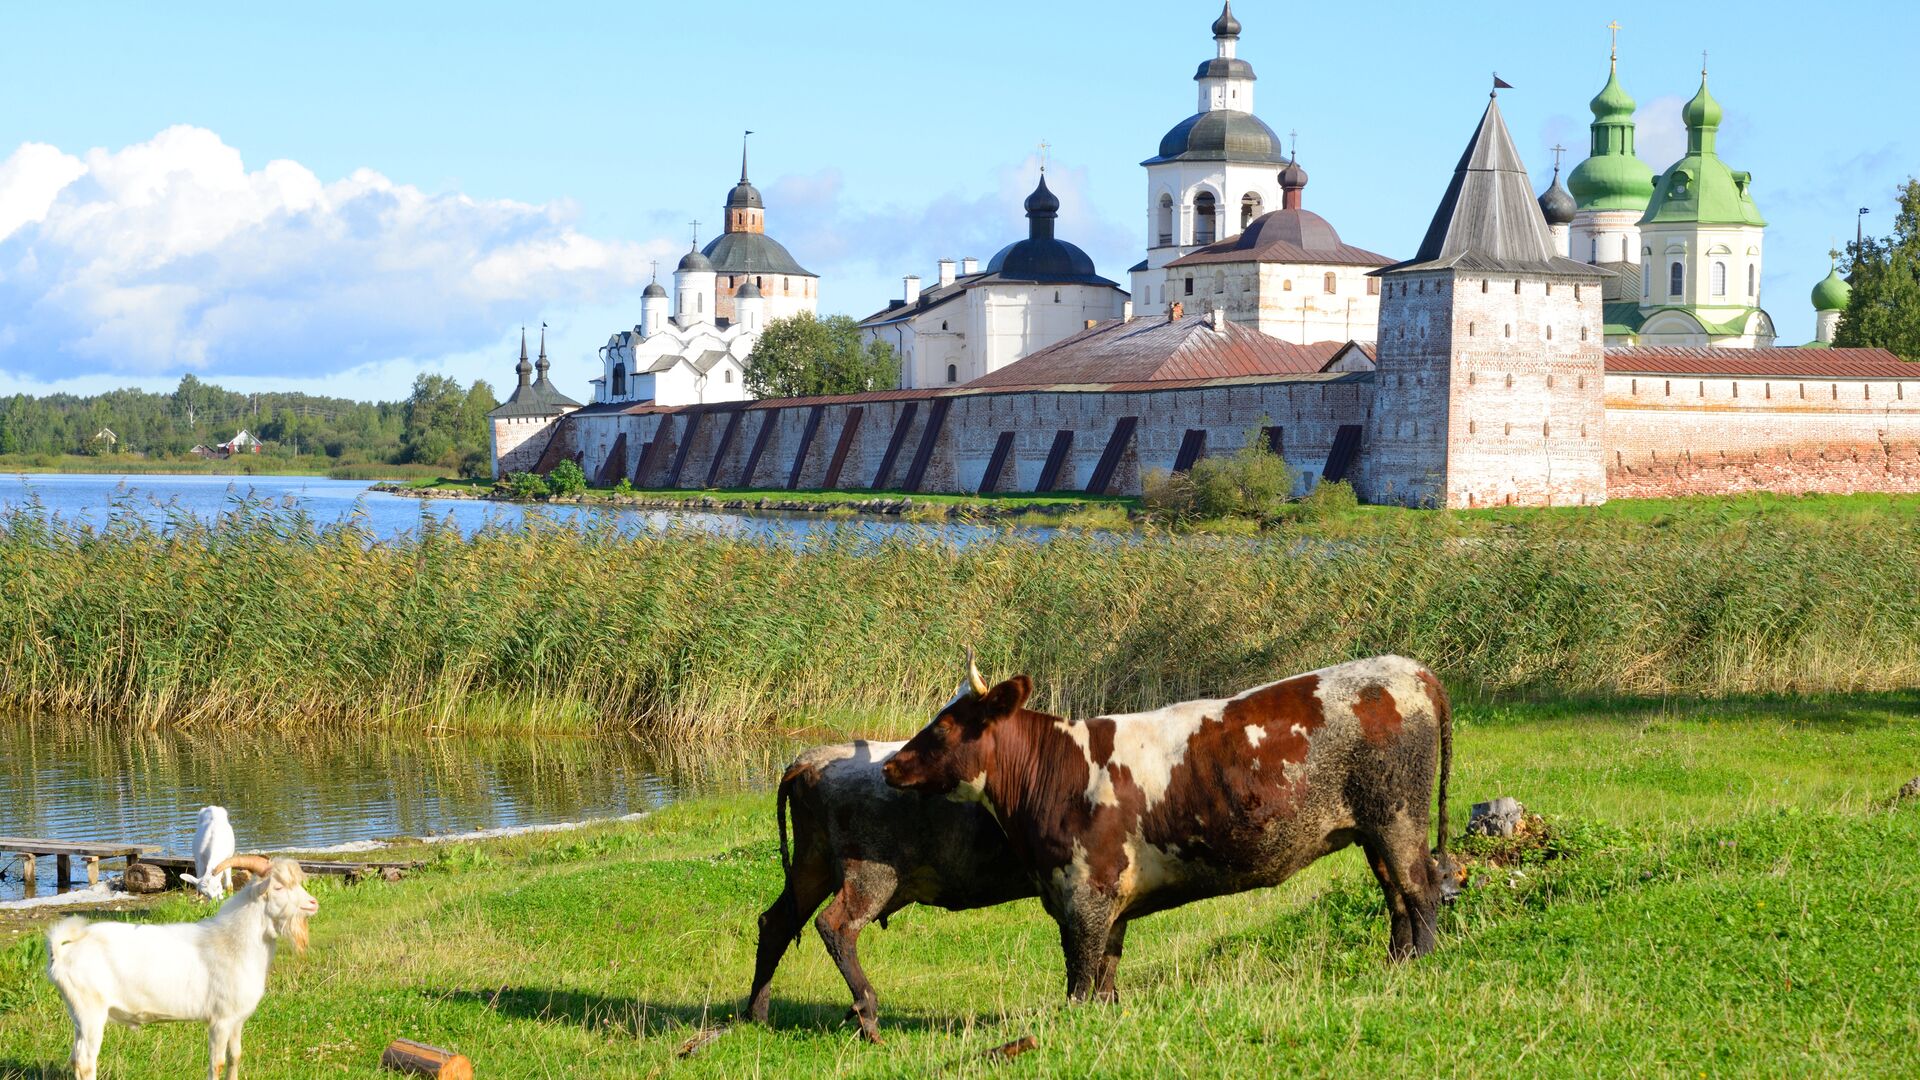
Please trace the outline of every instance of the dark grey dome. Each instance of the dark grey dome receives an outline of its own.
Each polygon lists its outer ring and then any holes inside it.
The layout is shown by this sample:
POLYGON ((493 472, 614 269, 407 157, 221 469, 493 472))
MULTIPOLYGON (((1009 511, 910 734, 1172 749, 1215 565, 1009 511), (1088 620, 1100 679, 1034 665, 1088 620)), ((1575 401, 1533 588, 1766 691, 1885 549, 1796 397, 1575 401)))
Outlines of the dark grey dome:
POLYGON ((643 298, 663 298, 667 297, 667 291, 656 281, 652 281, 643 291, 643 298))
POLYGON ((1250 63, 1238 58, 1216 58, 1200 63, 1194 77, 1196 81, 1212 78, 1235 78, 1249 80, 1258 80, 1250 63))
POLYGON ((815 276, 800 266, 781 244, 763 233, 729 232, 716 238, 703 250, 717 272, 733 274, 780 274, 811 277, 815 276))
POLYGON ((759 299, 762 295, 760 290, 751 280, 741 284, 734 294, 737 299, 759 299))
POLYGON ((764 203, 761 195, 755 187, 743 178, 730 191, 725 203, 725 209, 756 208, 764 209, 764 203))
POLYGON ((1025 200, 1024 207, 1029 216, 1038 214, 1057 215, 1061 205, 1058 198, 1048 189, 1043 172, 1036 188, 1025 200))
POLYGON ((1538 203, 1548 225, 1569 225, 1573 220, 1577 210, 1577 203, 1560 180, 1557 168, 1553 180, 1548 190, 1539 196, 1538 203))
POLYGON ((1279 172, 1278 179, 1283 189, 1293 189, 1304 188, 1308 182, 1308 172, 1298 164, 1297 159, 1291 161, 1279 172))
POLYGON ((1281 165, 1287 163, 1280 139, 1267 124, 1251 113, 1228 109, 1219 109, 1193 115, 1172 128, 1162 139, 1158 156, 1142 163, 1147 165, 1176 160, 1210 160, 1281 165))
POLYGON ((1075 245, 1053 237, 1039 238, 1030 237, 1009 245, 993 256, 986 269, 989 274, 997 274, 1009 279, 1043 281, 1072 281, 1097 277, 1092 259, 1075 245))
POLYGON ((1232 14, 1230 0, 1226 1, 1222 14, 1213 23, 1211 28, 1214 37, 1238 37, 1242 30, 1242 26, 1232 14))
POLYGON ((714 271, 714 266, 704 254, 696 249, 686 254, 678 265, 677 271, 706 272, 714 271))

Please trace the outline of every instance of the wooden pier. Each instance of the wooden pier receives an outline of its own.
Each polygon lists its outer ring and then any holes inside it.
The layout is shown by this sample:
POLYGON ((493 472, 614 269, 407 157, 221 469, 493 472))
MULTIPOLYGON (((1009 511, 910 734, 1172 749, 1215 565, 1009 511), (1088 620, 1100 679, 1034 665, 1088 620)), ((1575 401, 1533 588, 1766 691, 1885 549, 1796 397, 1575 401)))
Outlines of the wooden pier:
MULTIPOLYGON (((169 887, 179 887, 181 874, 194 871, 194 860, 189 857, 154 855, 158 846, 115 843, 79 843, 32 838, 0 837, 0 859, 9 854, 20 855, 22 862, 22 877, 27 895, 33 895, 37 881, 38 860, 50 856, 56 858, 56 879, 58 892, 65 893, 73 887, 73 859, 81 859, 89 887, 99 884, 99 862, 103 859, 124 859, 129 869, 137 862, 156 866, 164 872, 169 887)), ((299 864, 307 874, 343 877, 352 882, 370 876, 392 876, 418 868, 420 862, 343 862, 299 860, 299 864)))
POLYGON ((26 891, 30 895, 35 888, 38 859, 50 856, 56 858, 56 879, 58 891, 64 893, 72 888, 72 860, 79 857, 83 862, 89 887, 99 883, 99 863, 101 859, 125 859, 129 866, 144 855, 159 848, 146 845, 73 843, 32 838, 0 837, 0 855, 17 854, 22 857, 22 870, 26 891))

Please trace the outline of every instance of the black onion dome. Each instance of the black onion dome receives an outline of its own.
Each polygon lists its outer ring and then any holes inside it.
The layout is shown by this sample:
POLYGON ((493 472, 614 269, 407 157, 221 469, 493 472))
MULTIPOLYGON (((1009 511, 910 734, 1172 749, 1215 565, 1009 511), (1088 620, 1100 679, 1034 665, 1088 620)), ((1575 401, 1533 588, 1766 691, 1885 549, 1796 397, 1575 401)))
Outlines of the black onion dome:
POLYGON ((1036 188, 1025 200, 1024 207, 1029 216, 1044 214, 1049 216, 1057 215, 1061 205, 1058 197, 1053 194, 1048 187, 1043 173, 1036 188))
POLYGON ((776 274, 811 277, 816 276, 800 266, 784 246, 764 233, 732 232, 722 234, 703 249, 717 272, 733 274, 776 274))
POLYGON ((643 298, 665 298, 667 294, 666 290, 656 281, 652 281, 643 291, 643 298))
POLYGON ((1217 109, 1191 116, 1174 127, 1162 138, 1158 156, 1142 163, 1148 165, 1177 160, 1213 160, 1284 165, 1288 160, 1282 149, 1282 141, 1266 123, 1253 114, 1230 109, 1217 109))
POLYGON ((1555 226, 1572 224, 1577 210, 1577 205, 1570 193, 1562 183, 1556 170, 1553 180, 1548 190, 1538 196, 1538 204, 1548 224, 1555 226))
POLYGON ((711 272, 714 268, 710 260, 701 252, 697 250, 690 250, 678 264, 677 271, 706 272, 711 272))
POLYGON ((1223 37, 1231 38, 1238 37, 1242 30, 1242 26, 1232 13, 1230 0, 1226 1, 1222 13, 1213 23, 1211 29, 1214 36, 1218 38, 1223 37))
POLYGON ((1304 188, 1308 182, 1308 172, 1298 164, 1296 160, 1290 160, 1286 166, 1279 172, 1278 179, 1283 189, 1298 188, 1304 188))
POLYGON ((729 192, 724 208, 728 210, 746 208, 764 209, 764 203, 758 190, 743 177, 729 192))

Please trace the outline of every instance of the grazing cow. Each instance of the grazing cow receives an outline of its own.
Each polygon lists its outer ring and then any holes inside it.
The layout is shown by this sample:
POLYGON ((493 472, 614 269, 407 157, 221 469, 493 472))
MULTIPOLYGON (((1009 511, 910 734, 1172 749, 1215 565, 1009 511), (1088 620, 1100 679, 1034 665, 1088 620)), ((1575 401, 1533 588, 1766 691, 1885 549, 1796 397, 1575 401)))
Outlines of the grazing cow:
POLYGON ((999 819, 1014 854, 1039 883, 1043 902, 1060 925, 1071 999, 1112 998, 1128 920, 1196 900, 1277 884, 1326 854, 1358 842, 1381 886, 1391 921, 1390 958, 1422 956, 1434 946, 1436 905, 1451 887, 1425 840, 1438 755, 1440 863, 1446 863, 1445 826, 1452 732, 1448 699, 1436 676, 1412 660, 1385 655, 1296 676, 1224 699, 1186 702, 1143 713, 1071 721, 1024 708, 1032 683, 1021 675, 989 688, 969 657, 969 687, 883 765, 889 785, 919 792, 979 800, 999 819))
POLYGON ((990 906, 1038 894, 1023 868, 1012 858, 1000 828, 980 805, 894 789, 883 778, 880 764, 903 744, 862 741, 807 750, 786 770, 775 795, 785 887, 761 917, 757 961, 749 1008, 751 1019, 766 1021, 772 976, 788 945, 798 939, 805 920, 828 896, 834 897, 814 923, 853 996, 853 1013, 865 1038, 878 1043, 876 996, 859 963, 857 944, 862 927, 916 902, 955 911, 990 906), (789 858, 786 809, 792 805, 793 847, 789 858))

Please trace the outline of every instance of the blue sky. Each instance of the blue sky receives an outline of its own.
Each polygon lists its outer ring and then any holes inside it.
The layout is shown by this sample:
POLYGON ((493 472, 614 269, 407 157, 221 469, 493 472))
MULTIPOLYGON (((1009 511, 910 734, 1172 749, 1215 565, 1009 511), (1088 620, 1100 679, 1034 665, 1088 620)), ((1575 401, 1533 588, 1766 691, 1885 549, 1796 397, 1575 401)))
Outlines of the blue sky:
MULTIPOLYGON (((735 0, 722 6, 657 3, 225 5, 10 5, 0 9, 12 48, 0 80, 0 391, 170 386, 185 370, 241 388, 294 387, 361 397, 400 395, 421 369, 507 383, 519 325, 549 321, 556 378, 579 397, 607 335, 634 322, 651 259, 672 267, 696 217, 709 237, 738 166, 740 130, 753 128, 753 178, 767 195, 769 231, 822 278, 822 310, 865 315, 944 255, 985 257, 1023 232, 1019 209, 1047 140, 1064 209, 1061 230, 1116 280, 1142 252, 1145 156, 1193 106, 1192 69, 1210 54, 1215 2, 915 5, 858 2, 812 5, 735 0)), ((1790 343, 1812 336, 1807 290, 1826 273, 1829 241, 1851 235, 1855 207, 1870 206, 1869 230, 1890 222, 1894 186, 1920 169, 1920 126, 1904 118, 1920 98, 1920 10, 1908 4, 1702 6, 1299 4, 1240 0, 1241 53, 1258 71, 1258 112, 1279 132, 1298 129, 1308 202, 1356 245, 1403 257, 1415 246, 1481 109, 1491 70, 1516 85, 1501 102, 1522 154, 1543 187, 1557 141, 1584 155, 1588 100, 1605 80, 1609 19, 1621 22, 1622 81, 1641 106, 1640 152, 1657 171, 1680 152, 1679 106, 1696 90, 1702 48, 1727 117, 1718 147, 1733 167, 1752 171, 1768 229, 1764 301, 1790 343)))

